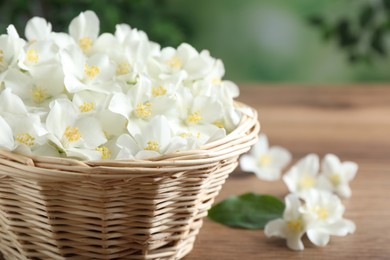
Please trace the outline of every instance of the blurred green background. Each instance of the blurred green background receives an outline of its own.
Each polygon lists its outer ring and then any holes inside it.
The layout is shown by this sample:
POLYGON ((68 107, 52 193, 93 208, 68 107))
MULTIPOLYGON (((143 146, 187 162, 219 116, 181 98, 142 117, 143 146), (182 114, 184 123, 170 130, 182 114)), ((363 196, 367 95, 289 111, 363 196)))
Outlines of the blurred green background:
POLYGON ((223 59, 227 72, 225 77, 238 82, 297 83, 344 83, 369 82, 386 82, 390 80, 390 59, 387 55, 387 51, 390 47, 390 1, 384 0, 211 0, 73 0, 0 0, 0 33, 4 33, 7 25, 11 23, 16 26, 20 34, 24 36, 24 27, 27 20, 33 16, 42 16, 51 22, 55 31, 67 31, 67 27, 72 18, 87 9, 94 10, 100 18, 102 32, 113 32, 116 23, 127 23, 136 28, 146 31, 151 39, 158 42, 163 46, 176 46, 182 42, 187 42, 195 46, 198 50, 209 49, 212 56, 223 59))

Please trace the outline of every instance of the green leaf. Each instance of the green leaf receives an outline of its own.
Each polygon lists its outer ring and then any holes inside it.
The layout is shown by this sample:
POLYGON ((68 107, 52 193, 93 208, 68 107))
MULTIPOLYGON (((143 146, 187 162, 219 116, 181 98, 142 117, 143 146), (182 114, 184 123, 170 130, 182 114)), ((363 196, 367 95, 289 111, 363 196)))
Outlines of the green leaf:
POLYGON ((208 215, 209 218, 214 221, 231 227, 250 229, 263 229, 266 224, 270 221, 282 217, 285 206, 283 202, 277 198, 269 195, 264 195, 251 193, 247 193, 239 196, 232 196, 215 205, 209 210, 208 215))

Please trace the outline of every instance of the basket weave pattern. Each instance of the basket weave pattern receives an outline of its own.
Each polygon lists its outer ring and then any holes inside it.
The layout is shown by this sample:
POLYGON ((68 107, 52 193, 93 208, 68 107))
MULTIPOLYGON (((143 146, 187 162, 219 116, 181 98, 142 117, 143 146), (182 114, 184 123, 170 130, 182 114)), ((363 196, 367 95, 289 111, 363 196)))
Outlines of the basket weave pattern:
POLYGON ((0 150, 0 250, 6 259, 180 259, 192 249, 195 238, 202 224, 202 219, 207 213, 225 180, 237 165, 238 156, 247 151, 256 140, 259 129, 256 111, 244 116, 239 126, 231 133, 224 138, 206 145, 199 150, 185 151, 148 160, 83 162, 75 160, 44 157, 27 157, 0 150))

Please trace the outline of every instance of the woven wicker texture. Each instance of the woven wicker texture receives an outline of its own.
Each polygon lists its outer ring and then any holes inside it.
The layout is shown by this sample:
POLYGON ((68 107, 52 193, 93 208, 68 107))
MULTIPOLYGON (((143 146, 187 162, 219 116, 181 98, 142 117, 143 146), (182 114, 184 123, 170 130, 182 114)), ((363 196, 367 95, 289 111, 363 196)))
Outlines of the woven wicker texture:
POLYGON ((206 145, 199 150, 185 151, 148 160, 83 162, 75 160, 44 157, 27 157, 0 150, 0 250, 7 259, 180 259, 192 249, 195 238, 202 224, 202 220, 229 174, 235 169, 239 155, 245 152, 255 143, 259 130, 256 111, 246 107, 248 111, 237 128, 224 138, 206 145))

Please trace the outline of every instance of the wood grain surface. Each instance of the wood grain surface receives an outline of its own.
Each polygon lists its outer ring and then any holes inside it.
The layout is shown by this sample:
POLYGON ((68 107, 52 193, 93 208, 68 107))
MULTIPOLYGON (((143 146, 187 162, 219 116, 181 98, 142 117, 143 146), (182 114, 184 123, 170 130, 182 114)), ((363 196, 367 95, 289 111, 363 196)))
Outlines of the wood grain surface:
MULTIPOLYGON (((351 184, 353 194, 352 198, 342 201, 346 207, 345 217, 354 221, 357 226, 356 234, 345 237, 332 237, 330 244, 322 248, 312 246, 308 240, 304 240, 306 248, 303 252, 294 252, 287 249, 284 240, 275 238, 267 239, 261 230, 255 231, 228 228, 206 219, 192 252, 184 260, 286 259, 390 259, 390 86, 317 87, 313 86, 241 86, 241 95, 239 100, 256 108, 259 112, 263 132, 267 134, 271 143, 286 147, 293 153, 294 161, 308 153, 315 152, 321 156, 330 152, 334 153, 344 160, 356 161, 360 167, 356 178, 351 184)), ((226 182, 217 200, 217 202, 231 195, 252 192, 271 194, 283 198, 288 192, 282 181, 270 182, 259 181, 253 174, 244 173, 237 169, 226 182)))
MULTIPOLYGON (((317 153, 321 156, 332 151, 343 160, 351 160, 357 162, 360 167, 356 178, 351 184, 353 194, 352 198, 343 200, 346 210, 345 217, 354 221, 358 227, 356 233, 345 237, 332 237, 329 245, 321 248, 310 245, 310 241, 303 239, 306 249, 302 252, 294 252, 287 249, 285 241, 277 238, 267 239, 261 230, 257 231, 234 229, 206 220, 199 234, 193 250, 184 260, 229 259, 338 259, 390 259, 390 86, 319 87, 277 86, 242 86, 240 100, 254 107, 259 111, 262 131, 268 135, 271 144, 281 145, 289 149, 292 153, 295 161, 311 151, 317 153)), ((231 195, 252 192, 271 194, 283 198, 288 192, 283 182, 265 182, 258 179, 251 174, 241 172, 238 168, 226 182, 217 200, 217 202, 231 195)))

